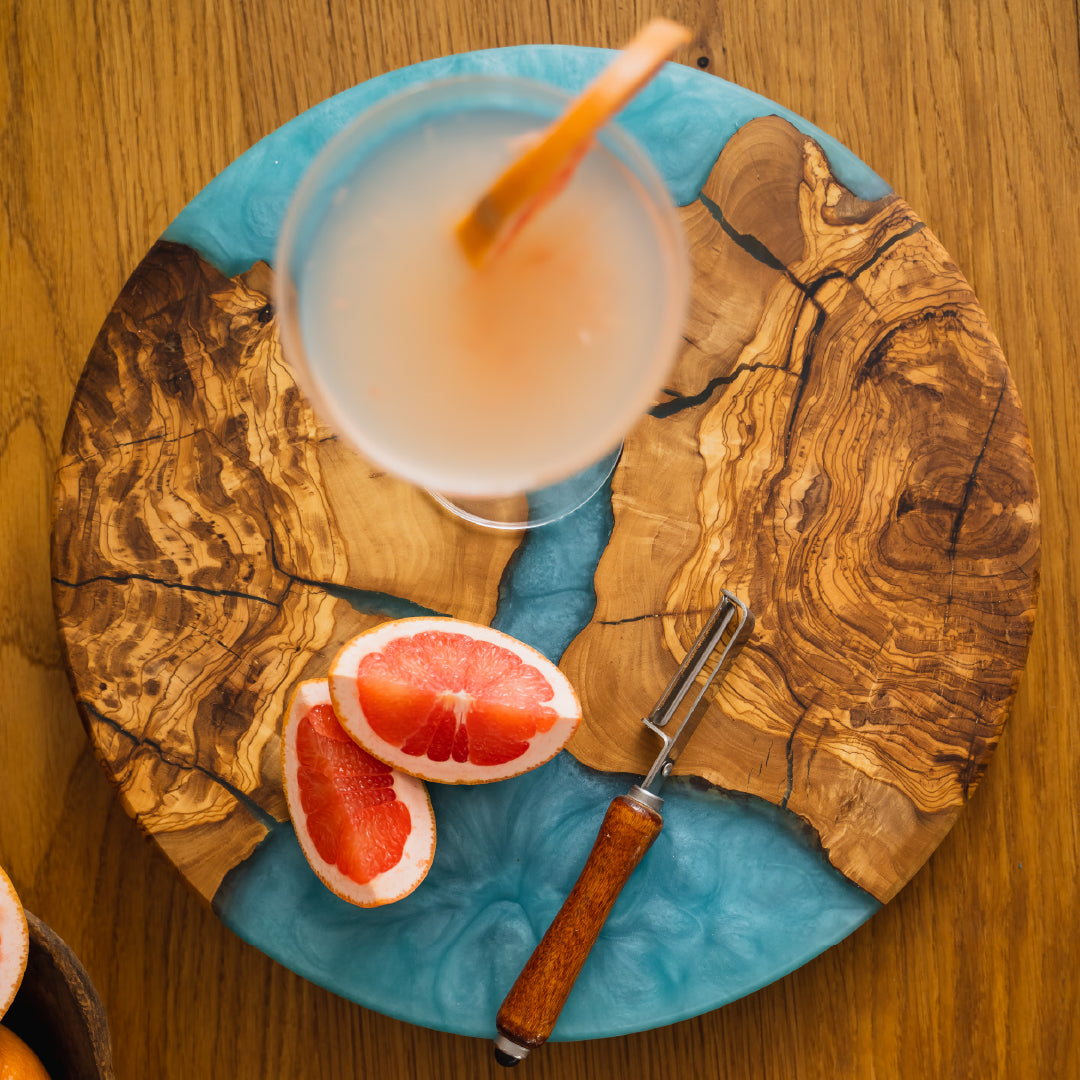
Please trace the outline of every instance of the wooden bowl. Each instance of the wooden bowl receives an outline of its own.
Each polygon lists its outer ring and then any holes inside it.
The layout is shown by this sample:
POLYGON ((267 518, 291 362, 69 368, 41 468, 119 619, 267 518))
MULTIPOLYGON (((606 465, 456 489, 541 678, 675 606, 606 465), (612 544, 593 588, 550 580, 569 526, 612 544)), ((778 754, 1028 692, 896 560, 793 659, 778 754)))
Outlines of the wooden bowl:
POLYGON ((37 1054, 53 1080, 114 1080, 109 1033, 105 1011, 95 988, 83 966, 68 945, 31 912, 25 911, 30 939, 28 964, 19 991, 2 1022, 20 1036, 37 1054))

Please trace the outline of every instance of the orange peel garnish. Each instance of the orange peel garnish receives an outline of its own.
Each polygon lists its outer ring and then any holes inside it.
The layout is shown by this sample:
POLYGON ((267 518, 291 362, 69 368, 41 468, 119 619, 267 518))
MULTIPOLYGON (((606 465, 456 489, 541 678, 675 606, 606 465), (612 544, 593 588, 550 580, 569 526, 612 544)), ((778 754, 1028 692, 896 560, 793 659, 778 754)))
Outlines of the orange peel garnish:
POLYGON ((590 147, 597 131, 652 79, 676 48, 692 40, 688 29, 670 20, 658 18, 646 24, 606 69, 573 100, 565 112, 500 175, 456 227, 456 236, 469 262, 478 267, 493 249, 506 242, 536 211, 565 185, 590 147))

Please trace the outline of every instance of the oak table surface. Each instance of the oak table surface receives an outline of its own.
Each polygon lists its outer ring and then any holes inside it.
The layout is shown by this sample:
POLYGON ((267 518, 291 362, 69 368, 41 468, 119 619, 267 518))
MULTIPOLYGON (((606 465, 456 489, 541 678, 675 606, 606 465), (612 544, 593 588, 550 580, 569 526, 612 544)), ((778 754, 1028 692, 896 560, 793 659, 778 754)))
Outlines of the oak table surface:
MULTIPOLYGON (((97 4, 5 5, 3 170, 0 337, 4 344, 0 453, 1 584, 7 617, 0 662, 8 692, 0 719, 0 859, 29 907, 74 947, 108 1008, 118 1077, 496 1076, 486 1043, 413 1028, 346 1003, 283 969, 227 932, 137 831, 93 758, 67 686, 51 605, 48 552, 54 472, 73 387, 106 312, 139 259, 188 200, 244 149, 295 114, 366 77, 450 52, 531 42, 616 46, 656 7, 640 4, 450 0, 408 9, 387 0, 353 3, 218 4, 211 11, 107 0, 97 4)), ((972 285, 1009 361, 1031 433, 1042 508, 1042 590, 1031 654, 1011 718, 981 786, 939 849, 894 900, 854 935, 793 975, 717 1012, 629 1039, 546 1046, 526 1068, 540 1077, 689 1076, 1065 1076, 1080 1071, 1076 868, 1080 795, 1075 614, 1080 608, 1078 445, 1071 423, 1080 405, 1080 365, 1073 329, 1079 321, 1080 220, 1069 181, 1080 175, 1080 61, 1076 10, 1063 3, 965 5, 837 1, 827 7, 763 0, 717 6, 675 1, 664 12, 694 28, 695 42, 678 57, 778 101, 840 139, 893 185, 931 227, 972 285)))

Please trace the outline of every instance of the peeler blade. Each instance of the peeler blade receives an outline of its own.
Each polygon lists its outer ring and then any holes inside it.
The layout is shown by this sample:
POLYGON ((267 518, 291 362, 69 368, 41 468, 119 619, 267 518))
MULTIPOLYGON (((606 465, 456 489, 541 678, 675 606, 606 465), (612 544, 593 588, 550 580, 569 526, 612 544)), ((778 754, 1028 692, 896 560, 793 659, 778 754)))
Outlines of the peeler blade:
POLYGON ((712 699, 712 692, 753 631, 755 619, 747 604, 725 589, 720 601, 651 712, 641 722, 661 739, 661 749, 644 779, 635 786, 635 791, 652 797, 646 801, 659 802, 658 790, 687 743, 693 736, 712 699))

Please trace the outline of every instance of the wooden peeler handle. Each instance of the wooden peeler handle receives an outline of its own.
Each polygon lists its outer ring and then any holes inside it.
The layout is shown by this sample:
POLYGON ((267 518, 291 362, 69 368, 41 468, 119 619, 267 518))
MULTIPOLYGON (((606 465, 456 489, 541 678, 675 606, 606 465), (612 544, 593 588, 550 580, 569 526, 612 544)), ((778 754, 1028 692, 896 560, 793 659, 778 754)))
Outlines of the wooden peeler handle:
POLYGON ((503 1065, 515 1065, 550 1036, 563 1006, 610 911, 627 880, 663 827, 661 813, 628 794, 617 796, 608 807, 593 848, 576 883, 503 1002, 497 1016, 496 1059, 503 1065))

